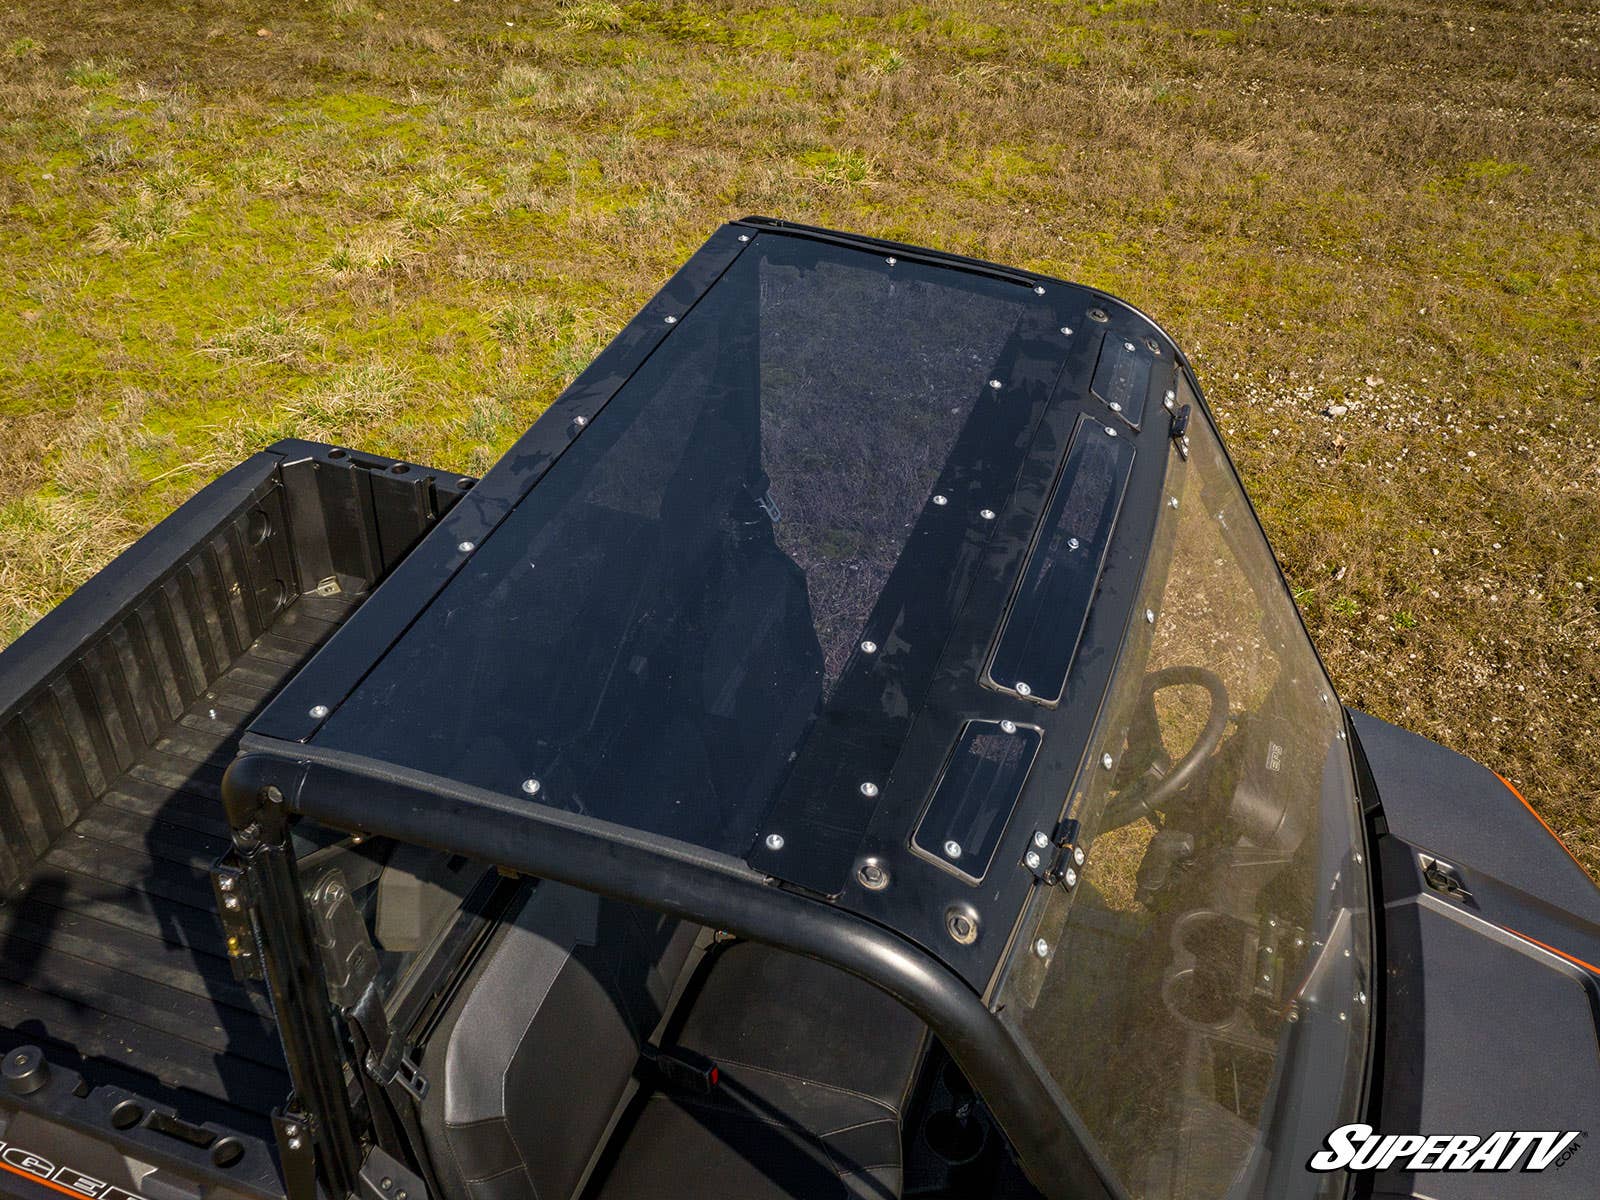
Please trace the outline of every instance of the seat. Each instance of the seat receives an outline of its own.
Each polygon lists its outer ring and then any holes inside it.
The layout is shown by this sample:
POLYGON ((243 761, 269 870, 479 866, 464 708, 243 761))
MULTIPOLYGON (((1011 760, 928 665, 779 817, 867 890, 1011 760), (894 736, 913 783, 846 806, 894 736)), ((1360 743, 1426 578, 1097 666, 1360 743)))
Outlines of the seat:
POLYGON ((597 1200, 803 1200, 892 1200, 902 1192, 902 1120, 929 1041, 926 1027, 900 1004, 868 984, 825 964, 756 944, 734 943, 709 956, 668 1049, 703 1055, 718 1067, 719 1082, 702 1095, 661 1087, 647 1095, 609 1154, 610 1167, 594 1194, 597 1200))
POLYGON ((570 887, 543 881, 535 884, 518 911, 495 935, 430 1038, 421 1068, 432 1084, 423 1101, 423 1133, 446 1200, 567 1200, 580 1190, 612 1126, 632 1095, 641 1047, 657 1027, 693 948, 698 929, 570 887))

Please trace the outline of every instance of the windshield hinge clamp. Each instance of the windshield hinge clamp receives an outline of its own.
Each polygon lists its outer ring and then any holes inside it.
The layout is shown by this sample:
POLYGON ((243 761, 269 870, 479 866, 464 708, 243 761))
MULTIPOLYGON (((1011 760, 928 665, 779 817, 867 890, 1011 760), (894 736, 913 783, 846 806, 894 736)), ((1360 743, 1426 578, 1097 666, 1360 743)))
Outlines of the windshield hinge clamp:
POLYGON ((1171 414, 1170 436, 1181 459, 1187 461, 1190 445, 1187 430, 1191 419, 1192 405, 1185 404, 1171 414))
POLYGON ((1053 850, 1048 867, 1041 877, 1046 884, 1070 889, 1076 886, 1079 873, 1085 861, 1085 853, 1078 843, 1080 832, 1079 821, 1072 819, 1061 821, 1051 842, 1053 850))

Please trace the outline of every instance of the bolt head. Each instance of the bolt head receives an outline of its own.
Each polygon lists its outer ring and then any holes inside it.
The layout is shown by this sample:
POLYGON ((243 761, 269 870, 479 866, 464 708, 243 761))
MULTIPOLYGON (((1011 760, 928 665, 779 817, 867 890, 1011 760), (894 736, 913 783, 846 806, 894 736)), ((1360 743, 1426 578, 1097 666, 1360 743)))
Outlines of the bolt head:
POLYGON ((863 653, 870 655, 876 653, 879 647, 876 642, 869 640, 865 640, 860 643, 860 648, 863 653))
POLYGON ((932 498, 932 503, 942 507, 948 504, 948 498, 941 494, 935 494, 932 498))
POLYGON ((1103 768, 1109 770, 1113 768, 1115 761, 1112 755, 1109 752, 1102 755, 1101 762, 1103 768))
POLYGON ((1035 831, 1032 838, 1032 843, 1036 848, 1041 849, 1048 847, 1049 843, 1049 838, 1043 831, 1035 831))
POLYGON ((673 325, 677 323, 678 317, 674 315, 669 315, 664 318, 665 325, 673 325))
POLYGON ((221 876, 218 880, 219 891, 230 892, 234 890, 235 882, 231 876, 221 876))
POLYGON ((1145 609, 1145 619, 1147 623, 1153 624, 1155 620, 1155 615, 1152 609, 1145 609))
POLYGON ((1048 941, 1043 938, 1039 938, 1034 942, 1033 947, 1036 956, 1042 959, 1047 958, 1050 951, 1050 947, 1048 941))
POLYGON ((980 517, 985 520, 994 520, 996 515, 993 509, 985 508, 980 511, 980 517))
POLYGON ((1072 853, 1073 861, 1076 866, 1083 867, 1086 857, 1085 852, 1081 847, 1075 846, 1072 853))
POLYGON ((302 1140, 296 1137, 288 1138, 288 1147, 292 1150, 297 1150, 301 1148, 302 1140))
POLYGON ((764 840, 764 844, 770 851, 779 851, 785 846, 785 839, 781 834, 775 833, 769 833, 764 840))
POLYGON ((879 795, 879 786, 869 780, 861 784, 859 789, 862 795, 868 798, 873 798, 879 795))
POLYGON ((958 860, 961 856, 962 852, 962 848, 957 840, 951 839, 945 842, 943 847, 945 855, 953 860, 958 860))
POLYGON ((1133 342, 1129 341, 1124 341, 1124 350, 1131 353, 1135 350, 1135 346, 1133 342))
POLYGON ((1110 402, 1109 407, 1113 412, 1122 413, 1122 405, 1118 402, 1110 402))
POLYGON ((458 543, 458 551, 463 554, 470 553, 476 549, 476 544, 468 539, 458 543))
POLYGON ((1073 867, 1067 867, 1062 874, 1062 882, 1065 887, 1069 889, 1074 888, 1078 880, 1078 873, 1073 867))
POLYGON ((1024 861, 1027 867, 1033 871, 1037 871, 1040 867, 1042 861, 1040 855, 1036 852, 1031 850, 1026 853, 1024 861))
POLYGON ((1045 294, 1045 288, 1041 285, 1036 285, 1033 289, 1034 293, 1041 296, 1045 294))
POLYGON ((1069 537, 1067 544, 1069 550, 1077 550, 1081 544, 1078 538, 1074 537, 1069 537))
POLYGON ((737 239, 742 243, 747 243, 750 239, 749 235, 741 234, 737 239))
POLYGON ((967 945, 976 942, 978 934, 978 925, 976 919, 968 913, 955 908, 946 913, 946 925, 949 936, 960 944, 967 945))
POLYGON ((542 785, 538 779, 530 777, 524 780, 520 785, 523 792, 531 796, 536 795, 541 791, 542 785))
POLYGON ((1003 385, 1001 380, 993 378, 988 381, 988 386, 995 391, 1001 389, 1003 385))
POLYGON ((1164 392, 1164 402, 1169 404, 1175 402, 1176 396, 1175 390, 1169 389, 1164 392))
POLYGON ((1027 683, 1019 680, 1015 685, 1015 690, 1018 695, 1025 697, 1031 696, 1032 692, 1031 686, 1027 683))
POLYGON ((878 891, 885 889, 889 882, 889 876, 887 870, 881 865, 875 862, 869 862, 862 865, 858 870, 857 877, 862 886, 869 890, 878 891))
POLYGON ((1170 508, 1175 509, 1179 508, 1179 502, 1178 497, 1174 496, 1169 498, 1168 504, 1170 508))
POLYGON ((1069 326, 1060 327, 1060 333, 1065 336, 1071 336, 1073 332, 1072 328, 1069 326))
POLYGON ((893 256, 888 256, 885 260, 886 264, 891 267, 897 265, 897 258, 893 256))
POLYGON ((320 720, 325 718, 330 714, 330 709, 325 705, 318 704, 309 709, 309 715, 314 719, 320 720))
POLYGON ((587 427, 588 422, 588 417, 581 415, 579 415, 574 418, 573 424, 579 428, 587 427))
POLYGON ((1000 721, 1000 727, 1002 731, 1008 734, 1012 734, 1016 732, 1017 728, 1015 722, 1008 719, 1000 721))
POLYGON ((1110 426, 1105 426, 1104 430, 1107 436, 1113 438, 1117 437, 1117 432, 1115 428, 1110 426))
POLYGON ((230 911, 239 909, 240 904, 239 899, 235 896, 224 896, 223 903, 224 907, 230 911))

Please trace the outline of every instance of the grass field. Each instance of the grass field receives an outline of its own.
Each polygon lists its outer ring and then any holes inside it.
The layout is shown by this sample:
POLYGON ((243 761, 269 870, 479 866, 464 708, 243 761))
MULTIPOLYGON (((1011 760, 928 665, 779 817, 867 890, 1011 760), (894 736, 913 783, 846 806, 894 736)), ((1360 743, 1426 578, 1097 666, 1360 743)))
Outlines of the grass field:
POLYGON ((0 10, 0 644, 4 644, 152 522, 245 452, 289 431, 474 472, 483 471, 719 220, 759 211, 993 258, 1103 287, 1151 311, 1190 352, 1343 698, 1471 754, 1515 780, 1591 871, 1600 873, 1600 404, 1600 204, 1600 10, 1576 3, 1287 0, 761 5, 750 3, 305 0, 261 6, 78 3, 0 10))

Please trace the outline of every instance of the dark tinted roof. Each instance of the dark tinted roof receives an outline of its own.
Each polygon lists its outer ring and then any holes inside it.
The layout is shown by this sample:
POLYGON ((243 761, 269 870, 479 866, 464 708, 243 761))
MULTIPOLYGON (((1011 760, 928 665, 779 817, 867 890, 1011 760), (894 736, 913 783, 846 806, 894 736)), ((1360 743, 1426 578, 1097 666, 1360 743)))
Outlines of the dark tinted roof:
MULTIPOLYGON (((537 779, 535 800, 741 855, 756 837, 796 754, 870 633, 891 654, 895 613, 869 618, 912 540, 922 586, 945 586, 964 537, 984 532, 977 506, 1002 504, 1022 454, 994 442, 1005 411, 1028 406, 1003 380, 1032 293, 1016 284, 767 235, 740 256, 585 429, 552 470, 491 536, 323 728, 316 741, 494 790, 516 792, 537 779), (990 472, 987 456, 1008 449, 1008 471, 990 472)), ((943 643, 931 640, 917 651, 930 660, 943 643)))
POLYGON ((946 256, 752 220, 720 230, 422 544, 254 725, 252 732, 379 761, 743 858, 766 873, 870 911, 981 977, 1004 939, 946 945, 942 913, 953 898, 1016 912, 1033 877, 1019 865, 1033 827, 1053 828, 1098 706, 1140 573, 1166 455, 1165 421, 1150 420, 1175 371, 1172 347, 1144 317, 1096 292, 946 256), (1118 409, 1090 386, 1111 342, 1133 384, 1116 388, 1118 409), (895 886, 870 895, 855 885, 856 866, 868 854, 891 866, 895 886), (966 839, 960 863, 944 855, 944 842, 966 839))

